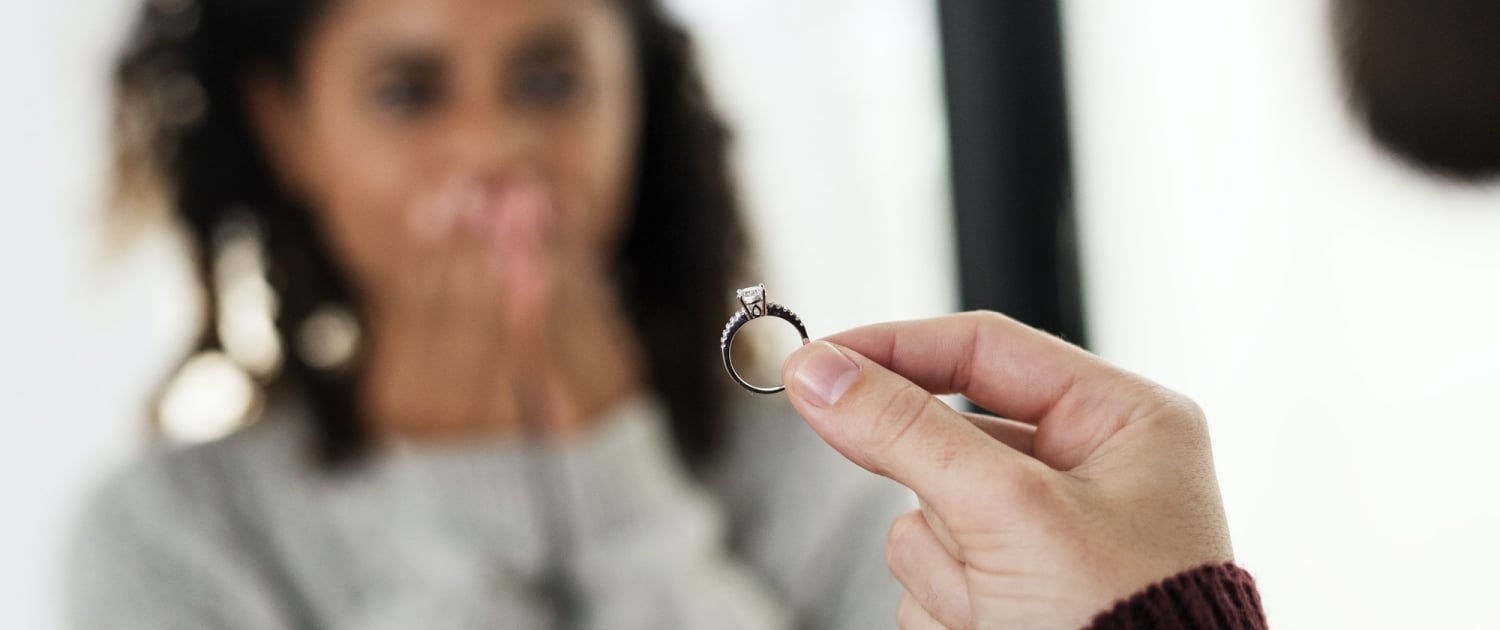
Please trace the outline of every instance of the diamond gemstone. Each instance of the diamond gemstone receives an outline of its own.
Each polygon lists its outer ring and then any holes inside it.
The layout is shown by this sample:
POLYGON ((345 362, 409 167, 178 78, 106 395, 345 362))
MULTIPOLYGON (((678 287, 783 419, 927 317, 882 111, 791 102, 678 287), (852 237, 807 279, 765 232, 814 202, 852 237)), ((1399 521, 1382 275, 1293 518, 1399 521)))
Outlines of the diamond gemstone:
POLYGON ((765 299, 765 289, 764 285, 756 285, 758 286, 748 287, 737 290, 737 297, 743 302, 757 302, 765 299))

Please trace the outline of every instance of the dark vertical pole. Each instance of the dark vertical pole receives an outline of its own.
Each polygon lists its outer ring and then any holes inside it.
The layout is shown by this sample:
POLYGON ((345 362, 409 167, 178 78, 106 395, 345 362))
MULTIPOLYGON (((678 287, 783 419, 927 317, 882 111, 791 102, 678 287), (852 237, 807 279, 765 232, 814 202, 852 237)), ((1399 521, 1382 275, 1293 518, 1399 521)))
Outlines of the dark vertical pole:
POLYGON ((1072 209, 1070 142, 1067 115, 1060 11, 1057 0, 939 0, 951 142, 954 200, 961 267, 961 290, 965 308, 997 310, 1081 344, 1086 343, 1082 294, 1072 209))

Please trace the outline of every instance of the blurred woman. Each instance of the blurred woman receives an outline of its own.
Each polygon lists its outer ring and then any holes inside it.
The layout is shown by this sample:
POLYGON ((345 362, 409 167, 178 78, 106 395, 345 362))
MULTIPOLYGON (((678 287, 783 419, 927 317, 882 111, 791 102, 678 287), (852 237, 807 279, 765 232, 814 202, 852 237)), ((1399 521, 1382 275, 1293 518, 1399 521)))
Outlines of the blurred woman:
MULTIPOLYGON (((909 494, 838 459, 785 405, 727 389, 714 345, 740 271, 743 235, 726 166, 726 131, 708 105, 686 38, 652 0, 150 0, 119 64, 116 141, 120 207, 163 199, 188 237, 208 295, 224 293, 221 254, 231 236, 253 234, 264 251, 280 365, 261 372, 266 403, 258 421, 221 441, 149 455, 104 485, 84 518, 71 570, 69 604, 77 626, 87 628, 554 628, 869 628, 893 625, 897 588, 881 564, 885 522, 908 505, 909 494), (359 342, 329 353, 330 325, 359 342)), ((225 348, 226 299, 210 299, 197 351, 225 348)))

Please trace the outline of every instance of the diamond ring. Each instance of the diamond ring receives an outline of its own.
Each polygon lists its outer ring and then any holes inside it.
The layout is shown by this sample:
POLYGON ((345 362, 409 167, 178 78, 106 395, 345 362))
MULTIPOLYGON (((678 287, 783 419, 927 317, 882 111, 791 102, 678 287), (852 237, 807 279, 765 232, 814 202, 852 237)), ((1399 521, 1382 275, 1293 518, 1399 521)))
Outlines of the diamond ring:
POLYGON ((721 352, 726 370, 734 381, 749 391, 765 394, 772 394, 785 390, 784 384, 771 387, 761 387, 749 383, 738 374, 732 363, 731 350, 732 340, 741 327, 751 320, 767 316, 779 318, 793 325, 799 334, 804 345, 809 342, 808 334, 801 320, 797 315, 781 305, 767 301, 764 283, 756 286, 739 289, 736 293, 742 308, 736 312, 727 323, 721 337, 721 352))

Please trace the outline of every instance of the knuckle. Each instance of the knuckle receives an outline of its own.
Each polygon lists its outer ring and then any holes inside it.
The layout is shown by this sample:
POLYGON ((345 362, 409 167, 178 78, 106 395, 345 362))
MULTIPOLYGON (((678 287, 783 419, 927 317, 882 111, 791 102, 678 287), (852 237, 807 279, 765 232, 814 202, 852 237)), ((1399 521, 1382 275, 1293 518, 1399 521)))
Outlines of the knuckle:
POLYGON ((1157 385, 1154 397, 1156 401, 1148 416, 1154 422, 1166 430, 1179 434, 1193 436, 1203 436, 1207 434, 1208 423, 1206 414, 1199 404, 1191 398, 1157 385))
POLYGON ((1005 315, 992 310, 978 309, 964 312, 958 315, 958 317, 968 319, 977 323, 987 323, 1005 321, 1008 319, 1005 315))
POLYGON ((1201 406, 1194 400, 1184 395, 1179 394, 1173 393, 1174 404, 1184 419, 1196 424, 1206 424, 1207 419, 1206 414, 1201 406))
POLYGON ((918 424, 927 412, 929 402, 934 400, 930 394, 914 385, 907 384, 896 390, 885 402, 878 416, 881 419, 872 426, 872 442, 883 448, 889 449, 900 443, 912 428, 918 424))
POLYGON ((1009 471, 1003 489, 1006 501, 1014 508, 1029 513, 1045 513, 1055 511, 1061 504, 1062 492, 1056 475, 1027 466, 1016 466, 1009 471))
POLYGON ((955 316, 958 320, 978 331, 1004 327, 1010 325, 1014 320, 1001 313, 988 310, 973 310, 955 316))
POLYGON ((1208 428, 1207 416, 1201 407, 1193 400, 1184 396, 1178 396, 1175 404, 1179 413, 1172 414, 1182 422, 1185 429, 1190 430, 1195 434, 1207 434, 1208 428))

